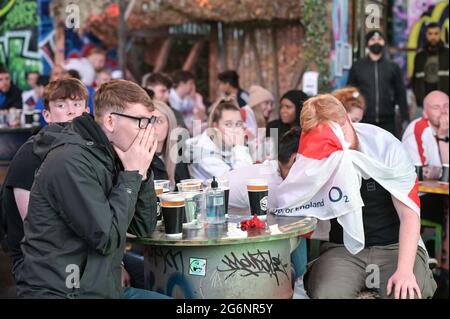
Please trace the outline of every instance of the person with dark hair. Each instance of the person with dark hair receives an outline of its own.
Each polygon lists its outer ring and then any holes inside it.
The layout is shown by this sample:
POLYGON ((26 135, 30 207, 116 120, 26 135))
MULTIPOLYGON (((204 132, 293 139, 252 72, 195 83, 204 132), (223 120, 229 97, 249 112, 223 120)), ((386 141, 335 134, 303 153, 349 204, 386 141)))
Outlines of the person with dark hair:
POLYGON ((142 81, 142 87, 151 90, 153 93, 153 98, 162 102, 168 105, 172 110, 176 118, 177 124, 179 127, 186 128, 183 116, 181 112, 171 106, 169 100, 169 93, 173 83, 170 77, 165 74, 160 72, 150 73, 145 76, 142 81))
POLYGON ((229 208, 245 209, 249 208, 248 198, 246 188, 246 180, 256 178, 267 179, 269 183, 269 193, 270 189, 271 181, 277 184, 287 176, 292 166, 295 162, 301 133, 300 127, 294 127, 285 133, 282 137, 280 141, 278 156, 278 160, 266 160, 264 163, 254 164, 240 168, 236 168, 218 176, 228 179, 230 183, 230 191, 229 208))
POLYGON ((80 74, 77 70, 73 69, 71 69, 67 71, 68 74, 70 78, 74 78, 80 80, 81 80, 81 78, 80 74))
MULTIPOLYGON (((33 152, 33 144, 36 136, 32 136, 18 151, 15 155, 9 167, 5 182, 5 186, 2 201, 3 209, 6 213, 7 233, 7 241, 13 279, 18 282, 19 275, 17 272, 17 267, 23 260, 23 255, 20 246, 20 242, 23 238, 24 233, 23 228, 23 221, 27 215, 31 187, 33 183, 35 175, 41 163, 41 159, 33 152)), ((46 87, 42 97, 45 102, 44 118, 49 123, 65 123, 70 122, 76 117, 87 111, 86 102, 88 94, 84 85, 78 80, 72 79, 54 81, 46 87)), ((48 77, 40 76, 37 82, 38 87, 43 87, 48 77)))
POLYGON ((272 129, 276 129, 278 134, 278 143, 284 135, 284 134, 294 127, 300 127, 300 113, 304 102, 308 97, 303 91, 299 90, 290 90, 283 95, 280 100, 279 114, 280 118, 276 120, 269 122, 266 129, 266 136, 268 137, 272 136, 273 131, 271 132, 272 129))
POLYGON ((397 130, 395 126, 395 105, 399 106, 402 122, 402 127, 406 127, 409 121, 409 113, 406 96, 406 91, 401 70, 396 63, 388 59, 385 55, 385 49, 386 45, 384 35, 378 30, 372 30, 366 34, 366 45, 369 50, 368 56, 356 61, 351 68, 348 81, 348 85, 358 88, 365 99, 367 108, 363 118, 362 122, 376 125, 390 132, 395 135, 397 130))
POLYGON ((423 108, 424 98, 432 91, 438 90, 448 95, 449 93, 449 50, 444 44, 441 38, 441 26, 436 22, 432 22, 427 25, 425 31, 426 40, 425 45, 416 55, 414 61, 414 69, 411 81, 416 99, 418 105, 423 108))
POLYGON ((34 109, 38 101, 38 99, 42 97, 43 87, 39 83, 39 78, 42 76, 36 71, 26 72, 27 81, 31 89, 22 93, 23 109, 25 111, 29 111, 34 109))
POLYGON ((11 82, 9 73, 6 67, 0 64, 0 109, 6 109, 13 108, 22 109, 22 91, 15 85, 11 82))
POLYGON ((157 73, 152 73, 147 75, 143 80, 142 86, 145 88, 151 89, 155 94, 156 99, 167 104, 169 101, 169 92, 172 85, 172 81, 170 77, 160 72, 155 72, 157 73))
POLYGON ((173 87, 170 91, 169 98, 169 102, 171 107, 182 114, 186 126, 192 135, 193 132, 193 125, 194 120, 203 121, 206 114, 206 109, 203 103, 203 98, 196 90, 195 77, 190 71, 178 70, 173 73, 172 77, 173 83, 173 87))
POLYGON ((231 95, 236 97, 238 105, 242 108, 247 105, 249 100, 249 96, 247 92, 242 89, 239 84, 239 77, 238 73, 234 70, 228 70, 218 74, 219 90, 221 94, 227 96, 231 95))

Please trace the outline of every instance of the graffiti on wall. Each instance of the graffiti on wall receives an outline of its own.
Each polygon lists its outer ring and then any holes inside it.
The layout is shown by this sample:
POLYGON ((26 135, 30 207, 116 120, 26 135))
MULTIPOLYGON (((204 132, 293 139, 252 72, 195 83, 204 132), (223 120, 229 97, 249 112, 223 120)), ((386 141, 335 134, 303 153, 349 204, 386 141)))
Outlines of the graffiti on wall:
POLYGON ((53 23, 53 20, 50 15, 50 11, 49 7, 50 3, 50 0, 39 0, 39 4, 38 9, 40 19, 39 30, 39 52, 41 57, 42 67, 42 74, 49 75, 53 66, 55 55, 56 46, 55 43, 55 31, 53 23))
POLYGON ((416 23, 421 19, 423 14, 428 11, 431 7, 435 5, 439 2, 442 2, 442 0, 407 0, 407 31, 405 31, 409 34, 416 23))
POLYGON ((346 85, 350 67, 351 69, 352 53, 352 47, 349 41, 349 7, 348 0, 333 0, 332 12, 333 36, 333 47, 330 54, 331 68, 331 84, 334 89, 340 88, 346 85))
POLYGON ((220 268, 218 266, 216 271, 227 273, 226 279, 234 275, 238 275, 242 277, 254 276, 256 277, 263 276, 267 276, 274 279, 278 286, 280 283, 279 276, 284 276, 288 279, 287 264, 282 261, 279 254, 274 256, 269 250, 265 251, 260 251, 259 249, 255 252, 249 252, 249 251, 238 254, 232 252, 223 256, 222 262, 223 264, 220 268))
MULTIPOLYGON (((393 14, 392 25, 392 46, 398 48, 406 48, 408 35, 406 31, 408 26, 408 0, 395 0, 393 4, 392 10, 393 14)), ((406 51, 400 50, 393 54, 392 59, 398 64, 401 69, 404 76, 404 81, 405 85, 408 81, 407 70, 406 55, 406 51)))
POLYGON ((41 71, 41 63, 38 51, 37 38, 38 31, 37 27, 39 23, 37 13, 37 2, 34 0, 11 0, 9 1, 0 1, 1 5, 0 10, 0 62, 7 66, 11 76, 12 81, 17 84, 20 88, 24 89, 28 88, 25 77, 26 73, 30 71, 41 71))
POLYGON ((425 27, 428 22, 436 22, 440 25, 442 30, 441 37, 444 43, 448 45, 449 41, 448 37, 449 31, 449 5, 448 1, 441 1, 435 5, 430 7, 425 11, 421 17, 411 28, 408 37, 408 41, 407 46, 409 50, 407 56, 407 71, 409 76, 411 76, 413 72, 414 65, 414 61, 416 54, 415 49, 421 48, 425 43, 425 27))
POLYGON ((37 41, 38 25, 37 4, 36 0, 14 0, 6 1, 2 0, 0 8, 0 63, 5 64, 8 68, 13 82, 23 89, 29 89, 25 77, 26 73, 32 71, 41 71, 41 64, 37 41))

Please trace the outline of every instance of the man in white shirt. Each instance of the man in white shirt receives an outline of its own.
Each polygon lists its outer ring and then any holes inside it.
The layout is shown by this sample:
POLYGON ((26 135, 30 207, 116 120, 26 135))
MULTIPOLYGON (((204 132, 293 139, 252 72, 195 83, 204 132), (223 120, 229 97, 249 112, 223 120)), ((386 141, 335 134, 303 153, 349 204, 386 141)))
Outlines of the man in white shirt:
POLYGON ((429 167, 424 168, 424 177, 438 180, 442 164, 449 164, 449 99, 448 95, 440 91, 433 91, 426 96, 424 100, 424 110, 423 117, 411 122, 403 134, 402 142, 414 163, 429 167))

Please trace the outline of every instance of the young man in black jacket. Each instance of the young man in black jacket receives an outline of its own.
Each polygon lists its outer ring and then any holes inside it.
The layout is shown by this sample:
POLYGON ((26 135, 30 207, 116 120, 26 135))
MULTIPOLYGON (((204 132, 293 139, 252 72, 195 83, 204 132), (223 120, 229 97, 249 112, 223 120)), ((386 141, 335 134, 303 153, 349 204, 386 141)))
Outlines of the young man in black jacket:
POLYGON ((348 85, 357 87, 361 92, 365 99, 367 108, 362 121, 363 122, 378 126, 390 132, 395 135, 396 131, 395 122, 395 105, 399 105, 402 121, 402 126, 406 126, 409 121, 409 115, 406 97, 406 93, 401 70, 398 65, 384 56, 385 44, 385 39, 382 33, 374 30, 369 32, 366 36, 366 44, 369 49, 369 53, 367 57, 361 59, 354 63, 349 73, 348 85))
POLYGON ((423 107, 423 102, 426 95, 433 91, 438 90, 449 95, 449 49, 445 47, 445 46, 441 39, 441 29, 438 23, 432 22, 427 25, 425 33, 426 37, 426 43, 424 48, 419 52, 417 54, 414 61, 414 69, 412 79, 413 88, 417 103, 419 106, 423 107))
POLYGON ((149 297, 162 298, 158 293, 150 296, 150 292, 139 294, 129 288, 121 289, 121 266, 127 231, 142 238, 151 234, 156 226, 156 199, 151 172, 148 170, 157 146, 152 120, 153 103, 144 90, 129 81, 115 80, 102 85, 95 95, 95 119, 88 114, 75 118, 69 127, 57 132, 50 131, 36 139, 33 152, 44 159, 36 175, 31 191, 27 217, 24 221, 24 238, 22 245, 24 260, 17 270, 18 283, 17 287, 19 298, 96 298, 149 297))
MULTIPOLYGON (((23 228, 23 221, 27 215, 30 192, 34 179, 35 174, 41 164, 41 160, 37 155, 33 153, 33 148, 34 140, 40 135, 34 135, 18 150, 10 164, 5 180, 2 198, 3 211, 5 212, 5 216, 8 250, 13 278, 17 283, 16 270, 18 265, 22 263, 23 259, 20 243, 24 235, 23 228)), ((51 130, 60 131, 66 124, 90 109, 86 105, 88 93, 83 83, 75 78, 54 81, 46 87, 43 96, 45 108, 43 111, 43 115, 47 124, 58 123, 51 126, 51 130)), ((42 129, 38 134, 44 134, 50 126, 50 125, 42 129)))

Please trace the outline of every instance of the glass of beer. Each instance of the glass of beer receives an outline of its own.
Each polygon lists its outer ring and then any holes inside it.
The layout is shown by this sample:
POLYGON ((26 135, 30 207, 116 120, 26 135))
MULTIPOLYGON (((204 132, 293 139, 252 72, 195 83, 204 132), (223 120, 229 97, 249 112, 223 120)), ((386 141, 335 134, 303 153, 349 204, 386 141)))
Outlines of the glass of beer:
POLYGON ((178 190, 178 191, 183 192, 194 192, 201 191, 202 189, 202 181, 197 179, 190 179, 186 180, 183 180, 179 183, 177 184, 178 190))
POLYGON ((163 222, 165 230, 167 237, 181 237, 182 233, 183 225, 183 221, 185 214, 185 199, 183 195, 178 193, 168 193, 160 195, 161 210, 163 217, 163 222))
POLYGON ((263 218, 266 216, 268 208, 268 181, 261 179, 251 179, 247 181, 247 187, 251 212, 252 215, 255 214, 263 218))
POLYGON ((154 180, 155 188, 158 186, 162 186, 163 190, 163 194, 164 193, 170 192, 170 181, 168 180, 154 180))

